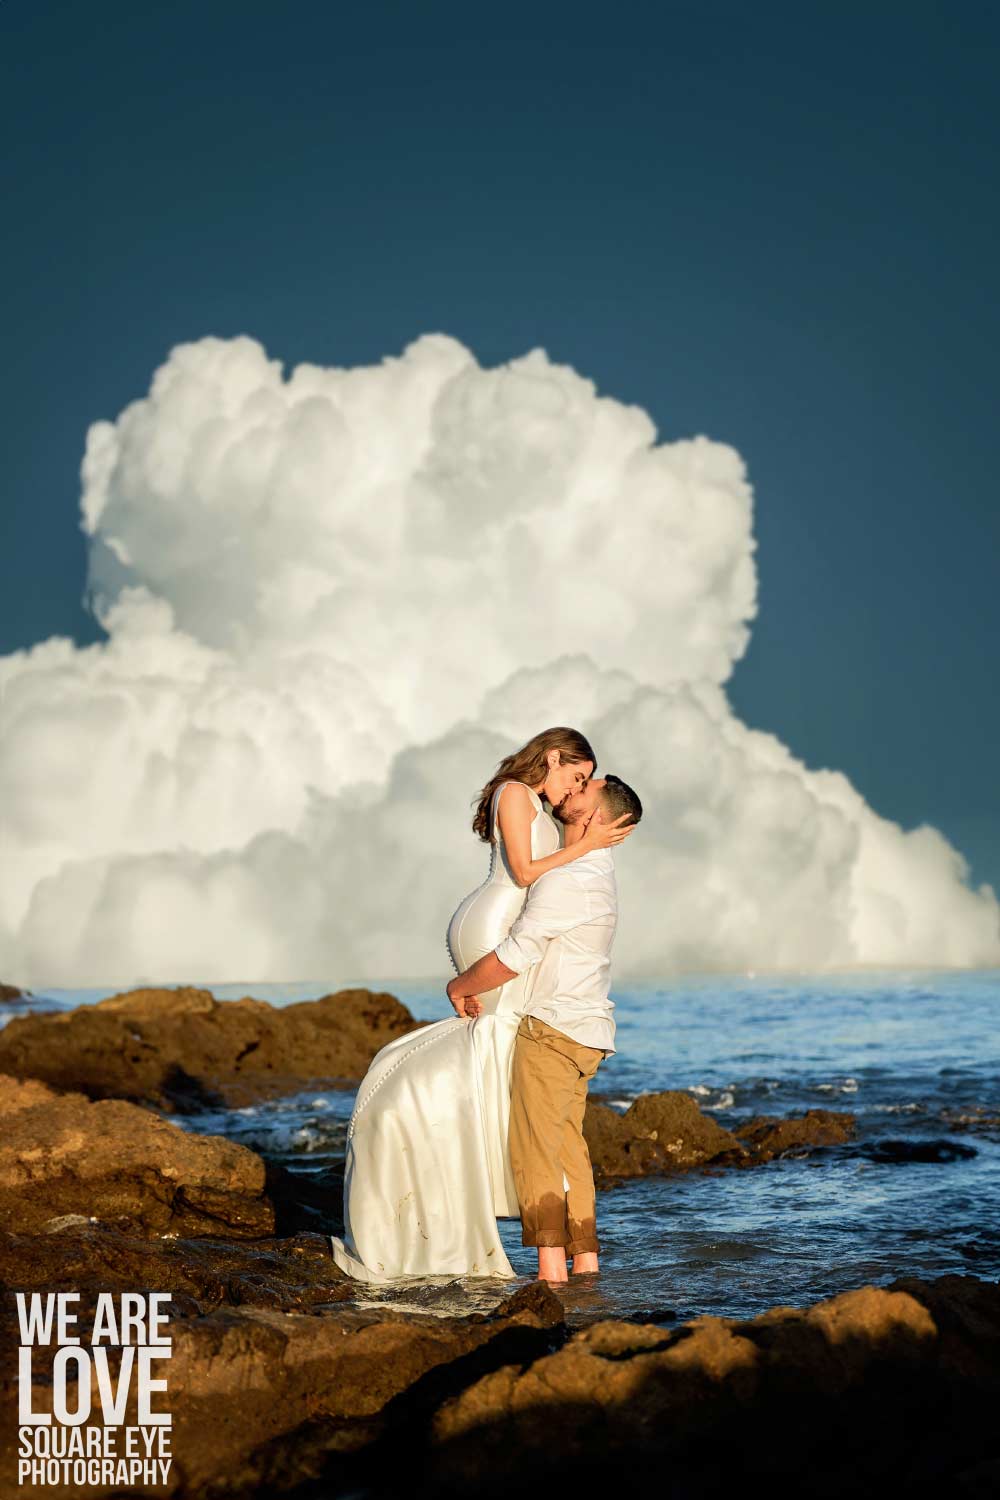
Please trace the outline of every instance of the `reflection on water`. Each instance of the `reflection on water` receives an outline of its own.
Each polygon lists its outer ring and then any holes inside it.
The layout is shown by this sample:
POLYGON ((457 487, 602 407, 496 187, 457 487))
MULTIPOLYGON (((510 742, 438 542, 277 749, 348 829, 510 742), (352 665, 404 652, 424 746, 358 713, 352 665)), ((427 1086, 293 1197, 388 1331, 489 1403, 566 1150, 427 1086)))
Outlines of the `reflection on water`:
MULTIPOLYGON (((864 1283, 887 1284, 900 1275, 973 1274, 988 1279, 1000 1278, 1000 974, 979 972, 750 980, 702 979, 615 989, 618 1052, 602 1066, 597 1097, 621 1110, 643 1090, 685 1089, 725 1127, 759 1114, 785 1115, 813 1108, 848 1110, 858 1118, 857 1142, 738 1171, 697 1173, 624 1183, 597 1195, 602 1271, 555 1286, 571 1324, 622 1316, 667 1323, 705 1313, 750 1317, 775 1304, 800 1307, 864 1283)), ((341 1163, 352 1094, 309 1092, 240 1110, 211 1112, 175 1123, 227 1136, 320 1183, 341 1163)), ((503 1220, 500 1234, 518 1280, 433 1278, 386 1287, 358 1284, 358 1305, 389 1304, 431 1316, 487 1311, 534 1276, 535 1252, 521 1246, 518 1220, 503 1220)), ((420 1019, 438 1019, 450 1012, 440 987, 370 980, 372 987, 393 990, 420 1019)), ((277 1004, 325 993, 324 986, 234 986, 277 1004)), ((329 1229, 339 1233, 341 1204, 332 1186, 329 1229)), ((80 1003, 82 992, 63 992, 50 998, 62 1004, 80 1003)))

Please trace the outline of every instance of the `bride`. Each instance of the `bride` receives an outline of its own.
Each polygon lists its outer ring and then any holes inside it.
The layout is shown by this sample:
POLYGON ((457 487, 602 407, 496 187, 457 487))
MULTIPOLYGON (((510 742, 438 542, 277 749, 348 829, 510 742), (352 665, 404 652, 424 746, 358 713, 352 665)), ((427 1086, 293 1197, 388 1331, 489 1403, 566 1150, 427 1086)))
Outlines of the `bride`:
MULTIPOLYGON (((498 1234, 497 1218, 520 1216, 507 1145, 513 1046, 532 974, 530 969, 466 1005, 473 1014, 441 1020, 393 1041, 376 1053, 360 1086, 348 1128, 344 1194, 345 1238, 330 1236, 334 1260, 349 1276, 369 1282, 442 1274, 515 1277, 498 1234)), ((563 848, 559 825, 543 807, 542 795, 555 811, 594 773, 597 758, 585 737, 574 729, 558 727, 543 731, 504 759, 481 793, 472 827, 492 847, 488 878, 461 902, 448 926, 447 947, 457 974, 494 949, 508 933, 527 899, 527 887, 547 871, 593 850, 620 843, 633 829, 594 822, 578 842, 563 848)))

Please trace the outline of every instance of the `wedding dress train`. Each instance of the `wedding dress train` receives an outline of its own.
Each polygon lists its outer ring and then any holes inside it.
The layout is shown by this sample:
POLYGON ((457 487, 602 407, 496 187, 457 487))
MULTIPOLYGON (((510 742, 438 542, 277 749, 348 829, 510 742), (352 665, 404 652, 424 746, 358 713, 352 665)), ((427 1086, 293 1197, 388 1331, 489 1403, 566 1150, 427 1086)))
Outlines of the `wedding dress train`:
MULTIPOLYGON (((434 1023, 387 1044, 375 1055, 360 1086, 348 1129, 344 1195, 345 1238, 331 1237, 334 1261, 355 1279, 374 1282, 438 1274, 515 1276, 498 1234, 497 1218, 519 1216, 508 1150, 511 1064, 516 1033, 534 970, 529 969, 500 988, 480 995, 483 1011, 472 1020, 457 1016, 434 1023)), ((457 974, 494 949, 509 931, 527 899, 528 889, 517 885, 510 871, 496 814, 505 781, 495 790, 491 804, 491 863, 486 881, 463 900, 449 923, 446 944, 457 974)), ((559 827, 529 787, 536 810, 531 826, 531 858, 541 859, 561 848, 559 827)))

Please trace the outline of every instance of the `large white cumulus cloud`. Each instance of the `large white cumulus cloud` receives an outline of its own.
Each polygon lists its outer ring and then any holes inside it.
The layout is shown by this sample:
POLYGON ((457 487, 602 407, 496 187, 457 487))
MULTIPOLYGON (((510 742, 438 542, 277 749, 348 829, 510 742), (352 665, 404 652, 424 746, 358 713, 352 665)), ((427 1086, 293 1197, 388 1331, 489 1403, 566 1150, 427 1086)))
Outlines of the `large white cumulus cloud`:
POLYGON ((617 857, 623 911, 615 964, 619 978, 687 970, 840 968, 856 964, 983 964, 1000 962, 1000 916, 992 888, 969 889, 964 859, 930 826, 907 832, 877 816, 839 772, 809 770, 775 739, 736 720, 723 687, 746 647, 756 604, 751 490, 738 452, 702 437, 662 445, 646 412, 597 395, 591 382, 537 350, 496 370, 483 369, 457 340, 431 334, 375 368, 282 370, 253 339, 206 339, 174 349, 143 399, 90 428, 83 465, 82 525, 91 539, 88 596, 109 640, 81 649, 58 637, 0 660, 0 784, 5 856, 0 866, 0 974, 27 985, 444 976, 444 928, 459 899, 484 876, 488 850, 470 833, 471 799, 503 754, 548 724, 575 724, 644 798, 645 820, 617 857))

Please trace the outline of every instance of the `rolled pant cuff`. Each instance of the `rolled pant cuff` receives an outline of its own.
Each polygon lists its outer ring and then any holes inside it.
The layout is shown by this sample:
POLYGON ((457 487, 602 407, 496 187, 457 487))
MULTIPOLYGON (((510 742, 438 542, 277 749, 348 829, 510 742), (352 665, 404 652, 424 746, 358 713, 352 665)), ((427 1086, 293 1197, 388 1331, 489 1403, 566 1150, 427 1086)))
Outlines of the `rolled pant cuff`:
POLYGON ((555 1230, 543 1230, 535 1231, 523 1230, 522 1235, 522 1246, 530 1247, 567 1248, 566 1232, 555 1230))
POLYGON ((599 1253, 599 1241, 594 1237, 571 1241, 567 1246, 567 1255, 581 1254, 590 1252, 599 1253))

